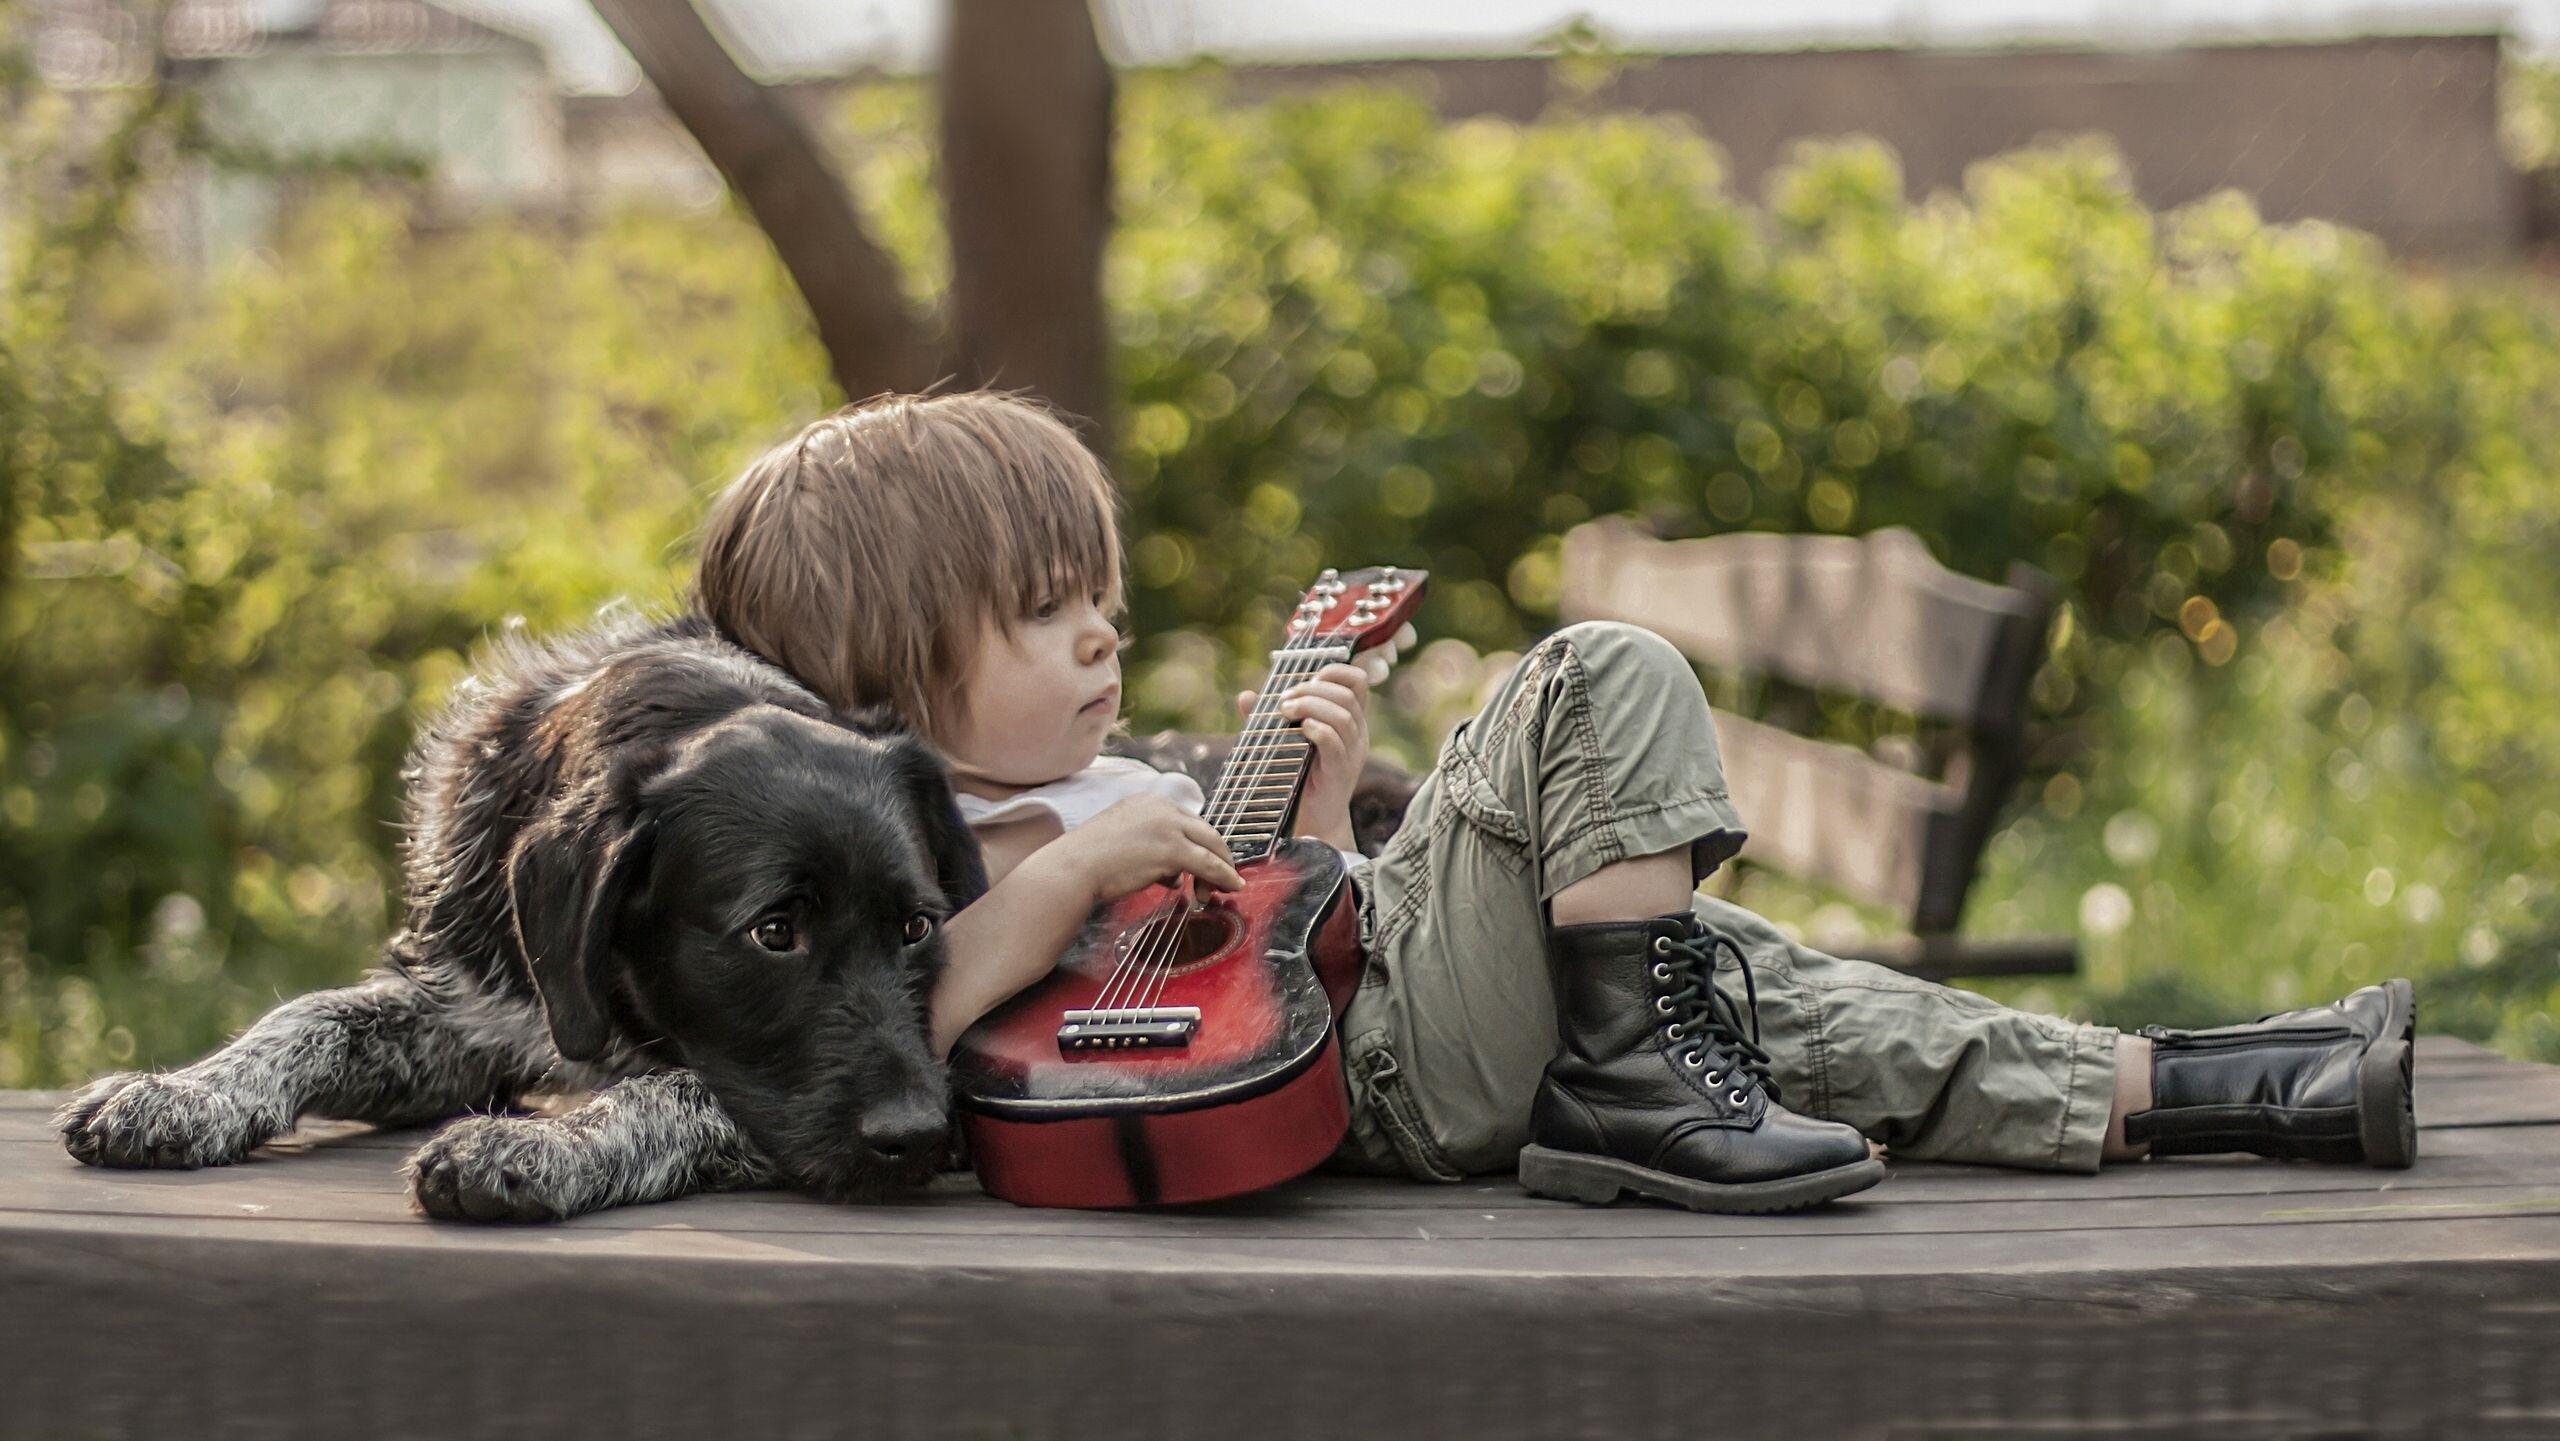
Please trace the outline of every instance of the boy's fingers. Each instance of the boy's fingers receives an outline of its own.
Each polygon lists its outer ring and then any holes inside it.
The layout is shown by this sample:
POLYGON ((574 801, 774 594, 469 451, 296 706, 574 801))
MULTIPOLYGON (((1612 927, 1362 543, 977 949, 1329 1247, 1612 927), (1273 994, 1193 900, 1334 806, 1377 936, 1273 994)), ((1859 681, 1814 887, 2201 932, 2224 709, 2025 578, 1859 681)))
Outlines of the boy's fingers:
POLYGON ((1195 870, 1205 879, 1226 889, 1241 889, 1243 882, 1240 874, 1221 844, 1218 848, 1203 848, 1199 861, 1195 863, 1195 870))
POLYGON ((1191 868, 1203 877, 1231 889, 1241 888, 1242 880, 1229 855, 1225 839, 1200 816, 1185 816, 1190 823, 1184 830, 1200 853, 1191 868))
POLYGON ((1356 663, 1370 685, 1383 684, 1389 672, 1390 662, 1384 651, 1371 651, 1363 654, 1356 663))
POLYGON ((1355 712, 1349 707, 1321 698, 1312 698, 1302 703, 1298 716, 1302 723, 1310 726, 1322 724, 1346 734, 1356 723, 1355 712))
POLYGON ((1327 706, 1341 711, 1347 716, 1365 710, 1366 696, 1350 687, 1324 682, 1309 682, 1303 692, 1284 702, 1284 715, 1322 714, 1327 706))

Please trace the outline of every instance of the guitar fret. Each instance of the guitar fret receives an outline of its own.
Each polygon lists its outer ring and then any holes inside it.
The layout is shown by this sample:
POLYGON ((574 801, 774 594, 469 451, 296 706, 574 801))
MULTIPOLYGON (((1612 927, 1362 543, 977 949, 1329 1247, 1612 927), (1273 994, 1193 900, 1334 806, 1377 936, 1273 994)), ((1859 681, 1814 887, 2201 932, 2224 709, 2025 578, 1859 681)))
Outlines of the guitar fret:
POLYGON ((1234 845, 1245 846, 1267 844, 1292 806, 1315 746, 1298 723, 1267 710, 1276 692, 1320 672, 1327 665, 1351 660, 1353 646, 1336 643, 1318 646, 1291 645, 1271 652, 1272 669, 1259 691, 1255 713, 1243 723, 1234 748, 1204 811, 1221 819, 1219 825, 1234 845))

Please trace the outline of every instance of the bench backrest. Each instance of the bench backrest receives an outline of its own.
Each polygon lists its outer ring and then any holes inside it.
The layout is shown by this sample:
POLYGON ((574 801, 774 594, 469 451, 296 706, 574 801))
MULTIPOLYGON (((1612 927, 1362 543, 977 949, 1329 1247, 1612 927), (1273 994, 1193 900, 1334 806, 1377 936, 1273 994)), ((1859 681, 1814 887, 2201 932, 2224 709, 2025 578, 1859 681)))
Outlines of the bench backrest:
POLYGON ((1907 529, 1891 528, 1860 537, 1742 533, 1675 541, 1655 539, 1631 521, 1612 517, 1576 527, 1563 540, 1561 609, 1566 620, 1614 618, 1653 628, 1697 662, 1734 675, 1776 677, 1808 688, 1852 695, 1949 725, 1959 739, 1937 776, 1720 710, 1715 723, 1734 798, 1752 835, 1745 857, 1901 912, 1922 935, 1954 930, 1984 845, 2022 767, 2028 686, 2044 652, 2058 591, 2048 576, 2020 563, 2000 586, 1949 571, 1907 529))

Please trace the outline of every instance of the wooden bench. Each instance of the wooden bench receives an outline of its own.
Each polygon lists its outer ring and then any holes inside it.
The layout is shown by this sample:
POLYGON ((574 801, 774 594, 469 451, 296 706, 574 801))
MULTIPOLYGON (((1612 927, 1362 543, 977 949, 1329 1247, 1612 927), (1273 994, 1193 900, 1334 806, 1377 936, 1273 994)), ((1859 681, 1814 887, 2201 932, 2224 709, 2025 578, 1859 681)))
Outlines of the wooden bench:
POLYGON ((406 1212, 397 1165, 426 1135, 316 1122, 234 1167, 196 1172, 99 1171, 72 1162, 44 1121, 60 1094, 0 1093, 0 1441, 88 1438, 444 1438, 968 1437, 1075 1438, 1788 1436, 1853 1441, 1972 1437, 2522 1438, 2560 1435, 2560 1074, 2424 1036, 2416 1073, 2422 1156, 2409 1172, 2219 1160, 2152 1163, 2075 1176, 1902 1163, 1872 1192, 1795 1217, 1717 1217, 1643 1205, 1598 1209, 1532 1199, 1505 1177, 1444 1186, 1320 1176, 1238 1202, 1146 1214, 1025 1211, 986 1198, 958 1174, 909 1202, 845 1207, 779 1193, 699 1197, 534 1228, 429 1223, 406 1212))
POLYGON ((1563 540, 1561 610, 1565 620, 1612 619, 1644 625, 1669 639, 1694 661, 1742 679, 1773 679, 1791 686, 1785 719, 1809 723, 1812 692, 1847 694, 1945 727, 1934 745, 1890 735, 1877 756, 1793 732, 1774 713, 1758 720, 1719 709, 1714 720, 1730 785, 1750 833, 1743 859, 1897 912, 1911 935, 1829 949, 1931 977, 2070 973, 2079 961, 2075 937, 1984 939, 1955 934, 1983 852, 2025 760, 2028 686, 2043 655, 2057 596, 2052 581, 2029 565, 2013 565, 2003 586, 1959 575, 1939 564, 1913 532, 1893 527, 1858 538, 1749 532, 1675 541, 1657 539, 1624 518, 1605 518, 1574 528, 1563 540))

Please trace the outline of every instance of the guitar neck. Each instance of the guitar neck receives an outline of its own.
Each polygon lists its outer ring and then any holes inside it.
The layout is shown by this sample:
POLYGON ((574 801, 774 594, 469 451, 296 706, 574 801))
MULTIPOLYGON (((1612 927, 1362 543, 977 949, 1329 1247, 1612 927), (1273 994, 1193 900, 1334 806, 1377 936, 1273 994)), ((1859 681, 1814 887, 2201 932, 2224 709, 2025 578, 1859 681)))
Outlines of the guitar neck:
POLYGON ((1391 660, 1398 632, 1411 636, 1406 622, 1421 598, 1427 573, 1393 567, 1376 567, 1350 572, 1326 569, 1293 610, 1284 645, 1272 653, 1273 665, 1204 810, 1204 818, 1220 833, 1238 862, 1269 855, 1289 832, 1311 758, 1312 746, 1299 726, 1278 712, 1279 695, 1334 663, 1345 662, 1361 651, 1381 648, 1391 660))
POLYGON ((1352 652, 1347 645, 1310 643, 1274 652, 1274 664, 1258 691, 1258 699, 1202 813, 1227 843, 1230 855, 1245 858, 1267 854, 1288 831, 1306 775, 1313 747, 1295 723, 1277 712, 1279 694, 1335 662, 1348 660, 1352 652))

